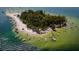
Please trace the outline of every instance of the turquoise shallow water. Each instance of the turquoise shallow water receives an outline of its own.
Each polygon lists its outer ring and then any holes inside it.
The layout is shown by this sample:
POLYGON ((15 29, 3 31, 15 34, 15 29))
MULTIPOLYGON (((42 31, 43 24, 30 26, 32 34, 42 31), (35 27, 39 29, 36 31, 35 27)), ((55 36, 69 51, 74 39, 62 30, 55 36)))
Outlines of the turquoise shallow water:
POLYGON ((9 19, 10 18, 5 15, 5 8, 1 8, 0 11, 0 50, 3 51, 19 51, 32 50, 40 50, 38 48, 26 43, 23 43, 22 40, 15 36, 17 35, 12 31, 13 25, 9 19))
POLYGON ((0 50, 15 50, 13 51, 18 50, 41 50, 35 47, 30 45, 31 44, 26 44, 21 41, 21 39, 18 39, 18 36, 17 38, 14 32, 12 32, 12 29, 13 25, 9 22, 11 22, 7 16, 5 14, 6 9, 8 12, 19 12, 30 9, 37 10, 43 10, 50 13, 55 13, 61 15, 63 15, 71 17, 72 18, 70 20, 75 23, 73 25, 78 27, 73 27, 72 29, 68 29, 67 31, 60 34, 57 38, 57 42, 60 42, 58 43, 62 45, 59 45, 53 48, 50 49, 53 50, 79 50, 79 8, 70 8, 66 7, 68 8, 61 7, 57 7, 55 8, 51 7, 47 7, 33 8, 34 7, 30 8, 32 7, 28 8, 19 7, 17 8, 0 8, 0 50))

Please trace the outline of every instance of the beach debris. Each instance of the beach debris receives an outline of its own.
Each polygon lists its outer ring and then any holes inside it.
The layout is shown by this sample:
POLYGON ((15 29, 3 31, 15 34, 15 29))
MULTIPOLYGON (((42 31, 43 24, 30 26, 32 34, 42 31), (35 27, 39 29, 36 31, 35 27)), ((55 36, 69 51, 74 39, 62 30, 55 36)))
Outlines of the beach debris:
POLYGON ((21 29, 24 30, 24 28, 21 29))

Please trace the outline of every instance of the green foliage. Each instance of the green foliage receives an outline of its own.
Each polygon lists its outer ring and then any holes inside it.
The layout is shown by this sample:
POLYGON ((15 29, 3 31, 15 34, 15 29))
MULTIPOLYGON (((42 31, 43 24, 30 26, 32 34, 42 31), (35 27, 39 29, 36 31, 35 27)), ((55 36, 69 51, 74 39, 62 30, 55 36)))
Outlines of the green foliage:
POLYGON ((63 16, 55 16, 47 14, 44 14, 46 13, 41 10, 36 11, 30 10, 29 10, 27 11, 22 12, 20 17, 23 22, 23 23, 27 24, 28 27, 37 31, 38 33, 40 28, 42 30, 49 28, 48 27, 52 28, 52 30, 54 30, 57 24, 57 27, 61 27, 66 26, 66 18, 63 16))

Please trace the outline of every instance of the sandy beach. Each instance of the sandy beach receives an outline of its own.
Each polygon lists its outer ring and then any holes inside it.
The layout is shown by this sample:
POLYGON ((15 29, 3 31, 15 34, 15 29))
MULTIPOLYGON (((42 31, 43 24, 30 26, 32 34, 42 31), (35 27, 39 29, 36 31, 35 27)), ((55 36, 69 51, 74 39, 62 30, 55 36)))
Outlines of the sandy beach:
MULTIPOLYGON (((21 13, 6 13, 7 16, 10 17, 14 24, 16 29, 17 29, 17 31, 23 32, 28 34, 29 35, 41 35, 31 29, 27 27, 27 25, 22 22, 19 17, 16 16, 21 13)), ((44 31, 40 31, 44 34, 47 33, 50 31, 52 31, 52 29, 48 28, 48 29, 44 31)))
POLYGON ((38 34, 31 29, 28 29, 26 24, 25 24, 16 16, 20 13, 6 13, 7 16, 12 18, 13 23, 14 21, 15 27, 18 31, 20 31, 26 33, 30 35, 33 35, 38 34))

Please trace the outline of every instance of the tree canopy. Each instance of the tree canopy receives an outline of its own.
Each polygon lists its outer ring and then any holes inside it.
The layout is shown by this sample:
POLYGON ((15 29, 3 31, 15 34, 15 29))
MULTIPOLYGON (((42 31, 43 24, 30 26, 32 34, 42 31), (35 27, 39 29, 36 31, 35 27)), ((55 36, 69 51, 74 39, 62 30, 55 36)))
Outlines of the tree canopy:
POLYGON ((28 27, 32 29, 39 30, 39 29, 43 30, 48 28, 49 27, 53 30, 57 27, 61 27, 66 26, 66 17, 64 16, 57 16, 48 14, 44 14, 46 13, 41 10, 34 11, 32 10, 27 10, 29 11, 25 11, 21 13, 20 18, 23 22, 23 23, 27 24, 28 27))

